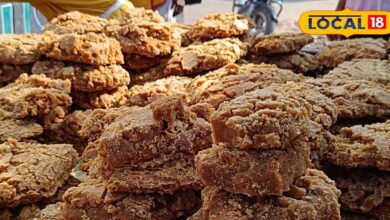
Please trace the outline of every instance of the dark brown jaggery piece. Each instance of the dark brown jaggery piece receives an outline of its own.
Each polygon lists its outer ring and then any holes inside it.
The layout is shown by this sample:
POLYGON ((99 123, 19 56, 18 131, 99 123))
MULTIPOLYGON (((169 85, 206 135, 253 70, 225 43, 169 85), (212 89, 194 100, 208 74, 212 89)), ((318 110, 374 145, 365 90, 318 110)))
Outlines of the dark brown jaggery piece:
POLYGON ((0 37, 0 63, 12 64, 17 65, 31 64, 39 60, 40 55, 37 49, 38 42, 42 39, 41 35, 31 34, 14 34, 8 35, 3 33, 0 37))
POLYGON ((9 137, 18 141, 27 139, 33 137, 37 136, 43 133, 43 129, 42 126, 32 121, 25 120, 7 119, 0 119, 0 143, 6 141, 9 137))

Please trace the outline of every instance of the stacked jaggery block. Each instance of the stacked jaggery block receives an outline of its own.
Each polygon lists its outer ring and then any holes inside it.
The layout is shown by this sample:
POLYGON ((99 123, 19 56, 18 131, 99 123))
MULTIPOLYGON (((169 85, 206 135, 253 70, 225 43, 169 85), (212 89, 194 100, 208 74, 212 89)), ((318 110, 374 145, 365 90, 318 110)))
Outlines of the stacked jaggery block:
POLYGON ((308 169, 310 165, 309 155, 310 151, 311 119, 314 113, 312 104, 297 93, 287 92, 283 90, 270 87, 246 93, 221 105, 210 117, 212 127, 213 147, 199 152, 195 160, 196 169, 206 187, 202 194, 203 201, 202 208, 191 219, 278 219, 282 218, 297 219, 340 219, 338 199, 339 193, 333 182, 320 171, 308 169))
POLYGON ((61 79, 69 79, 72 83, 72 91, 71 95, 75 104, 82 108, 106 108, 118 106, 124 103, 124 95, 127 90, 127 85, 130 81, 130 77, 127 71, 117 64, 123 64, 123 57, 119 42, 102 34, 88 33, 83 35, 75 34, 71 34, 57 35, 48 33, 44 36, 38 47, 39 52, 49 58, 49 60, 36 62, 33 67, 33 74, 44 74, 49 77, 61 79))

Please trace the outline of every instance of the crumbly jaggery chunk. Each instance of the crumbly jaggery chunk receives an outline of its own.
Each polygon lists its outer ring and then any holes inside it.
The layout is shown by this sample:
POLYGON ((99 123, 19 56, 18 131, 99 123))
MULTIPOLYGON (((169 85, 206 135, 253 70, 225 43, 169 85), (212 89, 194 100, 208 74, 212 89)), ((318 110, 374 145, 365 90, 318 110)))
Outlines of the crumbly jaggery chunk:
POLYGON ((154 57, 152 58, 140 55, 134 54, 124 54, 124 65, 126 69, 140 71, 149 69, 150 68, 160 65, 162 63, 166 62, 171 57, 167 56, 160 56, 154 57))
POLYGON ((273 65, 269 65, 243 64, 244 65, 229 64, 229 65, 203 75, 198 76, 188 85, 188 90, 191 95, 191 103, 194 104, 202 102, 210 104, 216 108, 224 101, 228 101, 247 92, 266 87, 274 83, 278 83, 283 84, 289 81, 304 81, 304 76, 296 74, 288 70, 282 70, 273 65))
POLYGON ((301 33, 285 33, 281 34, 274 34, 255 37, 257 38, 254 41, 250 50, 252 54, 263 55, 268 55, 286 53, 290 53, 295 52, 303 47, 307 44, 311 43, 315 40, 312 36, 301 33))
POLYGON ((105 27, 108 23, 106 19, 78 12, 79 11, 73 11, 63 14, 62 14, 53 19, 43 28, 42 32, 44 33, 48 32, 52 32, 56 34, 78 34, 97 33, 103 33, 105 27))
POLYGON ((156 22, 163 22, 165 21, 163 17, 160 15, 158 11, 156 11, 149 9, 145 9, 144 7, 140 7, 136 6, 135 8, 126 8, 124 13, 123 16, 124 17, 131 19, 141 19, 156 22))
POLYGON ((194 213, 200 207, 200 199, 194 191, 182 191, 172 194, 168 194, 128 193, 116 193, 108 191, 106 183, 95 180, 89 180, 86 182, 82 183, 77 187, 69 189, 64 196, 61 213, 64 220, 80 220, 87 218, 92 220, 107 219, 150 219, 154 220, 161 219, 184 219, 194 213))
POLYGON ((43 131, 43 130, 42 126, 38 124, 31 121, 24 120, 8 119, 0 119, 0 143, 5 141, 9 138, 11 138, 19 141, 40 135, 43 131))
POLYGON ((108 91, 94 92, 88 93, 90 92, 71 92, 71 95, 73 99, 73 102, 78 106, 85 109, 106 108, 119 107, 125 104, 126 103, 126 99, 125 94, 126 94, 128 90, 127 86, 122 86, 112 90, 108 91))
POLYGON ((344 62, 349 60, 361 58, 376 59, 383 59, 387 54, 387 42, 381 38, 377 39, 367 38, 359 38, 357 39, 350 39, 339 41, 334 41, 330 43, 325 47, 316 55, 321 64, 325 66, 330 68, 335 67, 344 62))
POLYGON ((69 79, 72 84, 72 90, 76 91, 89 92, 96 92, 112 90, 122 86, 127 86, 130 82, 130 77, 128 72, 119 65, 95 66, 86 65, 71 63, 66 63, 58 61, 37 61, 32 68, 32 74, 43 74, 50 78, 57 79, 69 79))
POLYGON ((39 52, 44 55, 51 58, 62 61, 68 61, 96 65, 121 64, 125 63, 119 42, 102 34, 89 33, 84 35, 70 34, 61 35, 49 34, 44 35, 41 41, 39 42, 38 47, 39 52))
POLYGON ((2 63, 1 65, 0 63, 0 88, 2 85, 6 85, 15 81, 21 74, 25 73, 30 74, 31 72, 31 65, 18 65, 6 64, 2 63))
POLYGON ((191 28, 186 35, 193 41, 205 41, 217 38, 239 37, 249 32, 254 25, 248 18, 242 15, 232 12, 225 13, 218 13, 207 15, 207 16, 196 21, 196 22, 191 28))
POLYGON ((213 143, 223 143, 231 147, 245 149, 283 149, 293 147, 299 145, 299 143, 307 141, 310 131, 310 119, 312 115, 312 107, 307 101, 296 94, 292 94, 288 92, 274 90, 271 88, 266 88, 247 93, 221 105, 210 117, 210 122, 212 126, 213 143))
POLYGON ((182 96, 185 102, 189 102, 189 94, 187 90, 187 86, 191 81, 192 79, 188 77, 178 76, 172 76, 166 78, 160 79, 153 82, 148 82, 142 85, 138 85, 132 86, 126 94, 127 98, 126 106, 145 106, 155 101, 160 100, 169 96, 178 95, 182 96))
POLYGON ((55 122, 63 118, 67 112, 72 100, 68 94, 71 88, 70 81, 66 80, 55 80, 47 78, 42 75, 37 75, 27 76, 27 74, 22 74, 15 82, 4 87, 0 88, 0 110, 7 112, 12 114, 11 118, 22 119, 32 117, 36 117, 43 120, 44 124, 48 124, 52 122, 55 122))
POLYGON ((356 80, 363 80, 372 81, 379 84, 383 84, 385 86, 389 85, 390 81, 390 61, 386 60, 372 59, 355 59, 351 61, 346 61, 340 64, 323 77, 326 79, 335 79, 356 80))
POLYGON ((230 193, 216 187, 206 187, 202 192, 203 203, 201 209, 189 219, 192 220, 233 219, 264 220, 297 219, 319 220, 317 219, 328 220, 340 220, 340 206, 338 203, 338 199, 340 192, 335 186, 334 182, 327 177, 323 172, 313 169, 309 169, 306 174, 296 179, 290 191, 281 196, 248 197, 244 195, 230 193))
POLYGON ((98 140, 99 152, 105 169, 110 170, 120 167, 127 166, 136 168, 155 167, 168 161, 180 158, 180 154, 194 155, 199 151, 211 146, 211 129, 209 123, 202 119, 197 117, 188 108, 179 97, 170 97, 153 103, 146 107, 140 108, 134 107, 126 114, 116 118, 113 122, 106 127, 98 140))
POLYGON ((2 171, 0 175, 0 205, 3 207, 14 207, 20 205, 32 203, 51 196, 55 194, 58 187, 62 185, 69 176, 69 174, 76 162, 77 152, 73 149, 71 145, 62 144, 54 145, 47 145, 30 142, 18 142, 11 140, 0 145, 0 155, 1 161, 0 168, 2 171))
POLYGON ((219 187, 233 193, 241 193, 249 196, 280 195, 284 192, 290 190, 290 186, 295 178, 304 174, 310 163, 309 157, 310 149, 307 144, 302 144, 295 149, 279 150, 281 149, 259 150, 243 150, 235 148, 230 148, 225 145, 220 144, 199 152, 195 159, 197 172, 205 185, 219 187))
POLYGON ((6 35, 4 34, 0 36, 0 63, 4 63, 17 65, 30 64, 35 62, 39 60, 40 55, 37 49, 38 42, 42 39, 41 35, 31 34, 24 34, 16 35, 18 34, 6 35))
POLYGON ((342 128, 339 134, 331 138, 328 147, 324 149, 322 157, 328 162, 338 166, 349 167, 371 167, 386 171, 390 171, 390 120, 385 121, 387 122, 367 125, 364 126, 358 125, 350 127, 342 128))
POLYGON ((351 80, 321 79, 310 79, 305 82, 316 88, 327 97, 331 98, 336 105, 337 109, 337 118, 352 118, 354 119, 372 116, 379 117, 384 117, 390 113, 390 93, 388 89, 381 85, 376 83, 364 80, 351 80))

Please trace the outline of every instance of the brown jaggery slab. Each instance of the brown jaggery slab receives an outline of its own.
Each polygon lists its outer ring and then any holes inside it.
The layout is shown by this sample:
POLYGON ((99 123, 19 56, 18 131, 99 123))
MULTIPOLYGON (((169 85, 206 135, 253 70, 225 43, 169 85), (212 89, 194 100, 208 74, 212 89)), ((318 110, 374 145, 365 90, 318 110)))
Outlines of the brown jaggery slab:
POLYGON ((192 78, 181 76, 169 76, 171 77, 164 78, 151 82, 147 82, 142 85, 136 85, 132 86, 126 94, 127 98, 126 106, 145 106, 155 101, 160 100, 169 96, 178 95, 182 96, 185 102, 189 102, 189 98, 190 94, 188 93, 187 88, 188 84, 192 81, 192 78))
POLYGON ((335 41, 331 42, 319 52, 316 56, 320 63, 327 67, 332 68, 337 66, 345 61, 362 58, 367 59, 383 59, 387 54, 386 47, 387 49, 387 42, 380 38, 376 39, 370 38, 360 38, 356 39, 350 39, 339 41, 335 41))
POLYGON ((31 34, 13 34, 9 35, 3 34, 0 37, 0 63, 12 64, 17 65, 31 64, 39 60, 40 55, 37 49, 37 46, 42 37, 41 35, 31 34))
POLYGON ((2 85, 6 85, 15 81, 21 74, 25 73, 30 74, 31 72, 31 65, 18 65, 6 64, 2 63, 1 65, 0 63, 0 88, 2 85))
POLYGON ((202 18, 197 20, 195 23, 187 33, 186 35, 193 41, 205 41, 210 40, 216 38, 220 38, 239 37, 244 35, 248 33, 254 26, 253 22, 246 17, 242 15, 232 12, 226 12, 224 13, 220 13, 210 14, 202 18))
POLYGON ((190 218, 190 220, 209 220, 218 219, 231 220, 235 219, 262 220, 274 220, 287 219, 296 220, 300 219, 315 220, 340 220, 340 206, 337 200, 341 192, 335 186, 334 182, 330 179, 321 171, 309 169, 306 174, 296 179, 293 184, 290 191, 281 196, 248 197, 244 195, 231 193, 217 187, 206 187, 202 192, 202 198, 203 202, 202 207, 197 213, 190 218))
POLYGON ((9 137, 18 141, 27 139, 33 137, 37 136, 43 133, 43 129, 42 126, 32 121, 25 120, 7 119, 0 119, 0 143, 6 141, 9 137))
POLYGON ((372 59, 355 59, 351 61, 346 61, 340 64, 323 77, 326 79, 335 79, 356 80, 363 80, 372 81, 379 84, 383 84, 385 86, 389 85, 390 81, 390 61, 386 60, 372 59))
POLYGON ((119 42, 102 34, 89 33, 84 35, 71 34, 57 35, 48 33, 44 35, 38 45, 38 49, 40 53, 48 57, 61 61, 68 61, 93 65, 124 64, 123 56, 119 42))
POLYGON ((0 167, 2 171, 0 175, 0 205, 3 207, 14 207, 20 205, 32 203, 36 202, 44 198, 48 198, 56 193, 57 188, 61 186, 69 176, 69 174, 76 162, 77 152, 73 149, 71 145, 62 144, 54 145, 47 145, 30 142, 17 142, 14 140, 10 140, 0 145, 0 154, 1 158, 0 167))
POLYGON ((301 33, 283 33, 281 34, 275 34, 260 36, 256 37, 252 45, 250 50, 252 54, 261 55, 259 56, 265 55, 280 54, 287 53, 291 53, 299 50, 307 44, 311 43, 315 40, 312 36, 301 33))
POLYGON ((122 86, 113 90, 97 92, 74 92, 72 91, 70 95, 72 96, 73 102, 75 104, 80 107, 84 109, 109 108, 116 107, 120 107, 126 103, 126 99, 125 94, 126 94, 128 89, 127 86, 122 86))
POLYGON ((339 134, 331 138, 327 148, 323 149, 322 158, 328 162, 338 166, 353 168, 354 167, 367 168, 375 168, 386 171, 390 171, 390 120, 385 121, 387 122, 367 125, 363 126, 359 125, 342 128, 339 134))
POLYGON ((315 78, 317 79, 309 79, 305 82, 316 88, 327 97, 331 98, 336 105, 337 109, 337 118, 351 118, 355 119, 373 116, 374 117, 384 117, 390 113, 390 91, 382 85, 366 80, 351 80, 321 79, 315 78))
POLYGON ((56 80, 48 78, 42 75, 35 75, 27 76, 27 74, 22 74, 15 82, 10 84, 5 87, 0 88, 0 110, 2 114, 6 114, 13 118, 18 119, 35 118, 42 119, 44 124, 49 124, 52 122, 57 122, 63 118, 67 112, 71 104, 72 100, 69 94, 71 87, 70 80, 56 80))
POLYGON ((37 61, 32 68, 32 74, 43 74, 50 78, 57 79, 69 79, 72 84, 72 90, 76 91, 89 92, 98 92, 112 90, 122 86, 127 86, 130 82, 130 77, 128 72, 123 68, 119 65, 95 66, 86 65, 73 63, 67 63, 59 61, 37 61))
POLYGON ((283 91, 278 91, 271 88, 266 88, 247 93, 221 105, 210 117, 210 122, 212 126, 213 143, 223 143, 230 147, 245 149, 284 149, 296 146, 303 142, 307 142, 310 131, 310 119, 313 113, 311 105, 304 99, 298 95, 283 91))
POLYGON ((244 64, 240 65, 230 64, 214 71, 195 77, 193 81, 188 85, 188 90, 191 95, 191 103, 194 104, 202 102, 210 104, 216 108, 224 101, 228 101, 247 92, 267 87, 273 83, 278 83, 283 84, 289 81, 304 81, 304 76, 296 74, 288 70, 282 70, 273 65, 268 65, 244 64))
POLYGON ((61 213, 64 220, 81 220, 87 218, 91 220, 112 219, 150 219, 154 220, 161 219, 184 219, 194 213, 200 207, 200 199, 195 191, 182 191, 172 194, 168 194, 128 193, 117 193, 108 191, 106 183, 95 180, 89 180, 86 182, 82 183, 77 187, 69 189, 64 196, 61 213))
POLYGON ((65 13, 58 16, 53 19, 43 28, 42 33, 51 32, 57 34, 78 34, 97 33, 95 34, 103 33, 105 27, 108 23, 106 19, 78 12, 79 11, 70 11, 72 12, 65 13))
POLYGON ((309 157, 310 151, 308 144, 285 150, 276 149, 262 150, 243 150, 235 148, 230 148, 222 144, 220 144, 199 152, 195 159, 196 170, 205 185, 210 186, 216 186, 233 193, 239 193, 251 196, 276 195, 281 195, 286 191, 290 190, 290 186, 295 178, 304 174, 310 163, 309 157))

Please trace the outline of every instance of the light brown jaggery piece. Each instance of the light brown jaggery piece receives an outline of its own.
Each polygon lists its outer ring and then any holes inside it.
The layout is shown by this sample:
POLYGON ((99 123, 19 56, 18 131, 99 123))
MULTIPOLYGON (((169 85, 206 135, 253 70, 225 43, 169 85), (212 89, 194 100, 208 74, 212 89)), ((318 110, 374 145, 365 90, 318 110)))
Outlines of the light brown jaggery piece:
POLYGON ((200 177, 205 185, 219 187, 233 193, 239 193, 251 196, 276 195, 282 195, 283 192, 290 190, 290 186, 295 178, 304 174, 310 163, 309 157, 310 151, 308 144, 302 144, 294 148, 283 150, 277 149, 263 150, 242 150, 235 148, 230 148, 224 144, 215 145, 211 148, 199 152, 195 159, 197 173, 200 177))
POLYGON ((303 81, 304 77, 287 70, 280 69, 273 65, 269 65, 243 64, 244 65, 229 64, 229 65, 203 75, 198 76, 188 85, 188 90, 191 95, 191 103, 194 104, 202 102, 210 104, 216 108, 224 101, 228 101, 247 92, 267 87, 273 83, 278 83, 283 84, 289 81, 303 81))
POLYGON ((352 168, 355 167, 368 167, 375 168, 386 171, 390 171, 390 119, 385 122, 362 126, 358 125, 350 127, 342 128, 339 134, 335 136, 331 139, 327 148, 325 148, 322 156, 324 160, 335 165, 352 168))
POLYGON ((321 79, 309 79, 305 82, 311 85, 319 90, 323 94, 328 97, 331 98, 336 105, 337 109, 337 118, 351 118, 355 119, 369 117, 369 116, 384 117, 390 113, 390 93, 388 89, 381 85, 376 83, 364 80, 351 80, 321 79))
POLYGON ((43 133, 43 129, 41 125, 38 124, 31 121, 26 120, 6 119, 0 119, 0 143, 6 141, 9 137, 18 141, 26 139, 37 136, 43 133))
POLYGON ((390 61, 386 60, 372 59, 355 59, 351 61, 346 61, 340 64, 323 77, 326 79, 335 79, 356 80, 363 80, 372 81, 379 84, 383 84, 385 86, 389 85, 390 81, 390 61))
POLYGON ((244 35, 248 33, 254 26, 253 22, 246 17, 242 15, 232 12, 228 12, 224 13, 220 13, 210 14, 205 17, 198 19, 188 32, 187 35, 191 41, 205 41, 210 40, 216 38, 220 38, 239 37, 244 35))
POLYGON ((320 219, 325 220, 340 220, 340 207, 338 200, 340 192, 335 186, 334 182, 330 179, 321 171, 309 169, 306 174, 296 179, 293 184, 290 191, 281 196, 248 197, 244 195, 230 193, 216 187, 206 187, 202 192, 202 197, 203 201, 202 208, 194 215, 189 219, 192 220, 232 219, 264 220, 299 219, 316 220, 320 219))
POLYGON ((30 142, 17 142, 13 140, 4 143, 0 145, 0 150, 1 162, 0 166, 2 171, 0 175, 0 205, 3 207, 14 207, 20 205, 32 203, 36 202, 44 198, 48 198, 56 193, 57 188, 61 186, 69 176, 70 171, 76 162, 77 152, 73 149, 71 145, 62 144, 56 145, 47 145, 30 142))
POLYGON ((4 64, 0 64, 0 88, 2 85, 6 85, 15 81, 21 74, 25 73, 30 74, 31 72, 31 65, 18 65, 6 64, 2 63, 4 64))
POLYGON ((137 168, 155 167, 172 160, 179 159, 181 154, 194 155, 199 151, 211 146, 211 131, 209 123, 202 119, 197 117, 188 108, 179 97, 170 97, 153 103, 145 108, 134 107, 126 114, 116 118, 112 123, 105 127, 99 139, 97 140, 99 148, 98 152, 100 157, 103 162, 103 166, 107 171, 111 171, 116 168, 127 166, 137 168))
POLYGON ((280 34, 275 34, 260 36, 256 37, 252 45, 250 50, 252 54, 261 55, 259 56, 266 55, 279 54, 286 53, 290 53, 295 52, 303 47, 307 44, 311 43, 315 40, 312 36, 301 33, 284 33, 280 34))
POLYGON ((132 86, 126 94, 127 98, 126 106, 145 106, 155 101, 160 100, 169 96, 178 95, 182 96, 182 97, 185 102, 189 102, 189 94, 187 90, 188 85, 192 79, 188 77, 178 76, 171 76, 166 78, 160 79, 153 82, 148 82, 142 85, 138 85, 132 86))
POLYGON ((126 94, 128 90, 127 86, 123 86, 110 91, 94 92, 88 93, 90 92, 71 92, 71 95, 73 99, 73 102, 78 106, 85 109, 106 108, 119 107, 125 104, 126 103, 126 99, 125 94, 126 94))
POLYGON ((119 87, 128 85, 130 82, 130 77, 128 72, 119 65, 95 66, 86 65, 73 63, 67 63, 59 61, 37 61, 32 68, 32 74, 43 74, 50 78, 57 79, 69 79, 72 84, 72 91, 93 92, 97 92, 111 90, 115 89, 119 87))
POLYGON ((132 70, 140 71, 149 69, 150 68, 157 66, 167 61, 171 57, 167 56, 160 56, 154 57, 152 58, 135 54, 124 54, 124 64, 125 68, 132 70))
POLYGON ((102 34, 89 33, 84 35, 70 34, 61 35, 49 34, 45 34, 40 42, 39 41, 38 48, 39 52, 44 55, 51 58, 62 61, 68 61, 96 65, 122 64, 124 63, 123 56, 119 42, 102 34))
POLYGON ((16 35, 18 34, 6 35, 4 34, 0 36, 0 63, 12 64, 17 65, 31 64, 39 60, 40 55, 37 49, 38 42, 42 39, 41 35, 31 34, 24 34, 16 35))
POLYGON ((366 169, 358 170, 357 169, 347 170, 333 167, 329 174, 332 179, 336 182, 336 186, 341 190, 340 202, 343 209, 358 213, 364 214, 369 217, 384 220, 390 218, 390 177, 389 173, 372 170, 364 170, 366 169))
POLYGON ((72 100, 68 94, 71 88, 69 80, 58 80, 50 79, 42 75, 37 75, 27 76, 27 74, 22 74, 15 82, 4 87, 0 88, 0 111, 4 111, 1 113, 11 115, 10 117, 18 119, 22 119, 34 117, 42 120, 45 125, 49 124, 52 122, 58 122, 65 116, 71 104, 72 100))
POLYGON ((89 180, 86 182, 82 183, 77 187, 69 189, 64 196, 61 213, 64 220, 72 219, 73 220, 80 220, 87 218, 92 220, 105 219, 184 219, 194 213, 200 207, 200 199, 194 191, 182 191, 172 194, 168 194, 128 193, 116 193, 108 191, 106 183, 95 180, 89 180))
POLYGON ((359 38, 357 39, 350 39, 339 41, 335 41, 331 42, 325 47, 316 55, 321 64, 325 66, 330 68, 335 67, 344 62, 349 60, 362 58, 367 59, 383 59, 387 54, 387 42, 381 38, 377 39, 367 38, 359 38))
POLYGON ((78 12, 79 11, 72 11, 67 13, 62 14, 53 19, 43 28, 42 33, 51 32, 58 34, 80 34, 95 33, 100 34, 98 33, 103 33, 105 27, 108 23, 106 19, 78 12))
POLYGON ((311 126, 310 119, 313 113, 311 105, 304 99, 298 95, 287 92, 274 90, 271 88, 266 88, 247 93, 221 105, 210 117, 210 122, 212 126, 213 143, 223 143, 230 147, 245 149, 284 149, 299 146, 299 144, 308 140, 311 126))

